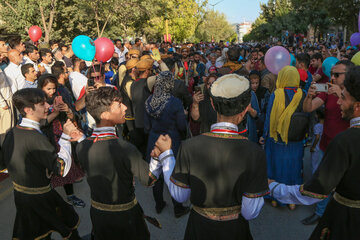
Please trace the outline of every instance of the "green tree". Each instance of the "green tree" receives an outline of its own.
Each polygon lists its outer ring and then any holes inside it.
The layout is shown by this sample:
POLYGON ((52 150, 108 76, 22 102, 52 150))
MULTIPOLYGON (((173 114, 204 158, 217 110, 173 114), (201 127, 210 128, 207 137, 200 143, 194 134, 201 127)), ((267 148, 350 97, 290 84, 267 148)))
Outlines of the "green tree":
POLYGON ((211 41, 213 37, 216 42, 223 40, 228 41, 232 41, 234 37, 234 33, 236 35, 235 29, 234 28, 227 20, 225 14, 221 13, 217 11, 210 10, 205 13, 204 19, 201 24, 199 24, 196 30, 195 35, 196 40, 201 41, 199 40, 207 41, 211 41))

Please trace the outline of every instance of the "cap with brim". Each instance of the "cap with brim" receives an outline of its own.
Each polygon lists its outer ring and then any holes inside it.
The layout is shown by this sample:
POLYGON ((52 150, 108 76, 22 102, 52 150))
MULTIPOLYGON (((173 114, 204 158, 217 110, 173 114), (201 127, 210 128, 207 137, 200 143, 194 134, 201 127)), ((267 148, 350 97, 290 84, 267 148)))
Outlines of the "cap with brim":
POLYGON ((126 62, 126 69, 128 70, 136 67, 136 65, 139 61, 138 59, 134 58, 131 59, 126 62))
POLYGON ((130 49, 128 53, 130 55, 140 55, 140 51, 136 49, 130 49))
POLYGON ((139 59, 141 60, 148 59, 152 59, 150 55, 144 55, 139 59))
POLYGON ((151 59, 143 59, 145 60, 141 60, 136 64, 136 68, 140 71, 144 71, 152 68, 153 64, 153 60, 151 59))
POLYGON ((240 113, 244 111, 246 107, 250 104, 251 98, 251 92, 250 83, 248 79, 242 76, 235 74, 229 74, 221 77, 216 80, 211 87, 210 91, 210 95, 213 101, 213 104, 216 111, 218 113, 225 116, 233 116, 240 113))

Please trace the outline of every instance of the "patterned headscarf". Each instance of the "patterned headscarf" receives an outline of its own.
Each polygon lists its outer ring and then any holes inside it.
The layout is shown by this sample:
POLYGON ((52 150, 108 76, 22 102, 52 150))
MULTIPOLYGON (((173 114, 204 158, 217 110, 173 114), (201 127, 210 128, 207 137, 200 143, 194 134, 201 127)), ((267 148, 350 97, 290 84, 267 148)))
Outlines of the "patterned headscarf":
POLYGON ((147 100, 145 106, 148 114, 156 119, 160 118, 160 116, 171 96, 172 91, 174 87, 174 81, 173 74, 169 71, 164 71, 159 74, 156 78, 154 89, 154 93, 147 100))

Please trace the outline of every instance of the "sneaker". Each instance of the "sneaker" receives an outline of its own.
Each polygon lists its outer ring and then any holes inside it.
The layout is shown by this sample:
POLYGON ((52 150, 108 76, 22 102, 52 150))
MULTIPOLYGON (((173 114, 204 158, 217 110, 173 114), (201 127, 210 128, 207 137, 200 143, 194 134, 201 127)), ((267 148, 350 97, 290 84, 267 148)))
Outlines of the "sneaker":
POLYGON ((68 203, 76 207, 83 208, 84 208, 86 204, 85 203, 84 201, 78 198, 74 195, 69 196, 67 197, 68 203))

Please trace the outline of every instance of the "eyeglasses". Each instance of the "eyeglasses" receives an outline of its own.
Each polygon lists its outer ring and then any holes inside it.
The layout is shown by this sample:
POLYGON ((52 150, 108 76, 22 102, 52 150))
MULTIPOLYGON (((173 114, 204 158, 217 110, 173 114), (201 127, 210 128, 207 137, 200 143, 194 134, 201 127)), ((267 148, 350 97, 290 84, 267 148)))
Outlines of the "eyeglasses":
POLYGON ((346 72, 331 72, 330 75, 336 77, 334 78, 338 78, 341 74, 346 74, 346 72))

